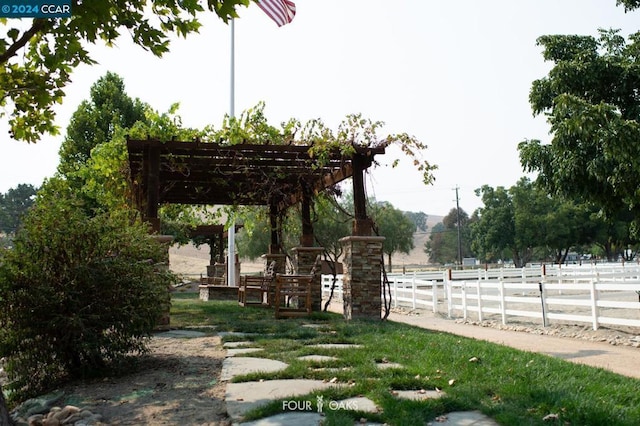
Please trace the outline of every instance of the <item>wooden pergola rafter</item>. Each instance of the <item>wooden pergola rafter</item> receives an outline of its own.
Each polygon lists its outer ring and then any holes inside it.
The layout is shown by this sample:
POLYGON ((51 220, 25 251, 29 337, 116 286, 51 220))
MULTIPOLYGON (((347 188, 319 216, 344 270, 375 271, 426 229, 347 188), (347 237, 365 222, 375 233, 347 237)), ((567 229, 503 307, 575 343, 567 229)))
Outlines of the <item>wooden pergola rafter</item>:
POLYGON ((384 146, 369 148, 356 148, 354 155, 346 156, 337 151, 331 153, 321 162, 309 153, 311 146, 255 144, 222 145, 214 143, 128 139, 127 143, 131 179, 138 195, 139 205, 146 219, 158 230, 158 206, 167 203, 202 205, 264 205, 270 207, 272 214, 280 213, 295 204, 309 202, 309 197, 354 175, 354 196, 356 219, 366 219, 366 212, 361 211, 365 203, 362 175, 366 169, 371 166, 375 155, 384 154, 384 146))

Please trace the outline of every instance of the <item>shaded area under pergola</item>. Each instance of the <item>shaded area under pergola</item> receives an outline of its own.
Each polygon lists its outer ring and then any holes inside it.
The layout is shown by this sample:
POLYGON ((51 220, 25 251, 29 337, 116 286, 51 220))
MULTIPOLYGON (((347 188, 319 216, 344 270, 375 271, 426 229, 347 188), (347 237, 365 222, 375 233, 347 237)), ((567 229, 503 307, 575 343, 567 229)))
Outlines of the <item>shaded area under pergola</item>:
MULTIPOLYGON (((385 150, 383 146, 371 148, 356 148, 354 153, 347 156, 337 151, 331 152, 320 161, 312 153, 312 146, 255 144, 222 145, 214 143, 128 139, 127 143, 130 171, 136 194, 138 206, 155 231, 159 231, 158 207, 166 203, 194 205, 268 205, 272 220, 286 209, 298 203, 302 204, 303 230, 302 245, 311 245, 313 232, 311 228, 309 204, 314 194, 331 187, 348 178, 353 176, 354 210, 355 214, 354 235, 370 235, 370 224, 367 218, 363 175, 365 170, 371 166, 375 155, 383 154, 385 150)), ((277 246, 280 241, 273 241, 277 236, 272 234, 272 245, 277 246)))
MULTIPOLYGON (((270 245, 265 260, 276 260, 276 271, 284 271, 278 220, 288 208, 300 204, 302 220, 300 246, 293 249, 296 253, 296 270, 310 272, 321 248, 313 247, 314 239, 311 218, 311 208, 313 196, 351 177, 353 185, 354 213, 352 236, 340 239, 344 249, 343 301, 345 318, 381 318, 381 261, 383 237, 372 237, 372 221, 367 217, 364 173, 373 163, 374 156, 385 152, 385 147, 357 148, 349 155, 339 151, 314 153, 314 146, 254 144, 224 145, 212 143, 129 139, 127 143, 130 172, 138 207, 155 232, 160 231, 159 206, 169 203, 192 205, 268 205, 271 234, 270 245)), ((319 274, 315 274, 313 284, 310 288, 312 310, 320 310, 322 294, 319 274)))

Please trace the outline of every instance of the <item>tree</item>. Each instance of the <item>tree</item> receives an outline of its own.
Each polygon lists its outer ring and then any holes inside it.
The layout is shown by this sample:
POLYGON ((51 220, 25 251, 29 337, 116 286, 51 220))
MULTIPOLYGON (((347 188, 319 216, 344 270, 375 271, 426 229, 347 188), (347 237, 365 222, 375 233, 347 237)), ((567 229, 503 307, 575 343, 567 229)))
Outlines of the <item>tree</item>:
POLYGON ((11 188, 4 194, 0 194, 0 231, 9 234, 15 233, 19 226, 21 218, 33 204, 37 190, 36 188, 29 184, 19 184, 16 188, 11 188))
POLYGON ((640 8, 640 0, 617 0, 616 3, 617 6, 622 5, 624 5, 625 11, 628 11, 640 8))
MULTIPOLYGON (((424 250, 429 256, 431 262, 437 262, 442 264, 453 263, 457 263, 459 255, 458 244, 458 213, 455 207, 432 229, 429 239, 425 244, 424 250)), ((460 209, 460 239, 462 256, 467 257, 472 256, 470 232, 470 219, 468 215, 464 210, 460 209)))
POLYGON ((501 186, 495 188, 485 185, 476 190, 476 195, 481 196, 484 207, 477 209, 474 215, 477 219, 472 228, 473 241, 472 246, 474 251, 486 262, 502 259, 502 255, 505 250, 516 249, 516 254, 512 253, 515 259, 518 255, 518 251, 515 245, 515 215, 512 201, 506 189, 501 186))
POLYGON ((405 212, 405 215, 414 222, 417 231, 426 232, 428 227, 427 224, 428 215, 423 212, 405 212))
POLYGON ((24 218, 23 225, 16 235, 12 249, 0 251, 0 301, 3 307, 0 311, 0 357, 6 357, 6 368, 14 398, 19 399, 32 396, 56 386, 61 380, 103 374, 131 355, 146 351, 146 339, 154 329, 161 314, 167 308, 168 288, 175 280, 164 266, 167 250, 149 236, 147 225, 131 219, 136 216, 131 211, 123 210, 89 216, 82 206, 82 200, 75 196, 60 179, 50 179, 41 190, 34 206, 24 218))
MULTIPOLYGON (((0 115, 8 114, 12 135, 16 139, 35 143, 44 132, 58 134, 58 129, 54 124, 55 114, 52 106, 63 101, 65 86, 70 82, 73 70, 81 64, 90 65, 96 63, 88 53, 86 45, 102 41, 110 47, 123 32, 129 33, 136 44, 157 56, 161 56, 168 51, 172 34, 185 37, 192 32, 197 32, 201 25, 197 18, 205 10, 200 1, 156 0, 145 2, 129 0, 105 0, 101 1, 74 1, 72 18, 57 19, 33 19, 25 26, 21 20, 7 29, 6 36, 0 39, 0 64, 4 66, 0 71, 0 106, 4 108, 0 115)), ((237 15, 237 6, 249 6, 251 0, 206 0, 206 7, 217 14, 225 22, 237 15)), ((8 20, 4 17, 1 22, 6 25, 8 20)))
MULTIPOLYGON (((539 140, 527 140, 519 144, 520 160, 525 170, 539 173, 538 181, 549 193, 561 195, 568 199, 581 199, 602 207, 605 213, 614 216, 618 210, 630 210, 638 218, 640 211, 636 177, 640 171, 640 106, 637 89, 640 85, 640 33, 630 35, 628 45, 616 30, 600 31, 600 37, 559 35, 539 37, 538 43, 544 47, 544 59, 553 62, 554 66, 547 77, 534 81, 530 94, 530 101, 535 115, 546 113, 553 135, 551 143, 543 145, 539 140)), ((624 2, 635 8, 635 2, 624 2)))
POLYGON ((413 235, 416 229, 415 223, 406 215, 401 211, 395 208, 388 202, 372 203, 371 215, 377 227, 377 235, 385 237, 383 244, 383 253, 387 255, 389 272, 392 272, 392 255, 397 252, 408 254, 414 247, 413 240, 413 235))
POLYGON ((59 151, 60 161, 57 171, 68 179, 72 179, 74 173, 87 163, 91 155, 91 150, 98 145, 112 140, 118 129, 126 129, 132 127, 136 122, 145 120, 145 111, 148 107, 138 99, 133 100, 126 94, 123 79, 114 73, 109 72, 92 85, 90 91, 90 100, 83 101, 72 115, 70 123, 67 128, 67 133, 59 151))
POLYGON ((332 282, 330 294, 324 305, 323 311, 327 311, 332 301, 336 284, 338 280, 337 276, 338 272, 337 265, 344 251, 344 246, 340 239, 351 234, 352 217, 348 212, 344 205, 339 204, 336 200, 333 193, 324 192, 314 199, 312 223, 315 239, 320 246, 324 248, 324 256, 331 271, 332 278, 332 282))

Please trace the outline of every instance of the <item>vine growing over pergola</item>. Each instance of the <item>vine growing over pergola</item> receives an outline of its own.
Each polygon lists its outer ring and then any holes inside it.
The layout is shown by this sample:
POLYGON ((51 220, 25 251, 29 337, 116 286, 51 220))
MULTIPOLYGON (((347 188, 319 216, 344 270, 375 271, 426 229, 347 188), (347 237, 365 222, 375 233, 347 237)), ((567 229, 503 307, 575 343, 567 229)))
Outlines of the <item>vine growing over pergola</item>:
MULTIPOLYGON (((374 157, 385 152, 385 148, 392 144, 398 145, 402 151, 422 173, 424 184, 430 184, 433 180, 432 172, 436 167, 420 157, 427 146, 408 134, 378 136, 384 123, 363 118, 360 114, 348 115, 334 133, 319 119, 309 121, 303 125, 296 118, 283 123, 279 129, 269 125, 264 114, 264 102, 235 118, 226 117, 220 129, 208 127, 194 135, 191 140, 171 140, 155 138, 151 135, 146 139, 129 138, 127 144, 131 177, 138 194, 138 204, 147 219, 159 230, 158 210, 161 205, 171 204, 200 205, 227 205, 232 212, 240 206, 253 205, 268 206, 274 231, 272 243, 277 246, 278 220, 290 206, 301 204, 303 243, 312 244, 313 236, 309 214, 313 197, 321 192, 330 190, 345 179, 353 177, 355 223, 354 234, 367 235, 372 231, 366 212, 363 173, 369 167, 377 164, 374 157)), ((394 167, 402 160, 395 159, 394 167)))

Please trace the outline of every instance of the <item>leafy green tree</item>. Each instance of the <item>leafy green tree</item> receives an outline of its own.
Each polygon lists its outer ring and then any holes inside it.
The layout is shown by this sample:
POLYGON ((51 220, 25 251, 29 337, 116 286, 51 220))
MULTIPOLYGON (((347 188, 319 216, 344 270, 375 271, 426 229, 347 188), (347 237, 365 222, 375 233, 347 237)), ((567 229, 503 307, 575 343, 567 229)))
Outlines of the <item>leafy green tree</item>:
POLYGON ((416 227, 416 231, 427 232, 427 223, 428 215, 423 212, 405 212, 405 215, 413 221, 416 227))
MULTIPOLYGON (((640 106, 637 89, 640 84, 640 33, 630 35, 628 45, 616 30, 600 31, 600 37, 560 35, 541 36, 537 42, 544 47, 544 60, 552 61, 554 65, 547 77, 534 81, 530 94, 530 101, 535 115, 544 113, 548 118, 553 136, 550 144, 543 144, 537 140, 527 140, 519 144, 520 160, 526 170, 539 173, 538 180, 549 193, 561 195, 568 199, 581 199, 602 207, 606 214, 615 215, 618 210, 630 210, 639 218, 640 206, 638 199, 636 176, 640 173, 640 106)), ((624 2, 634 7, 636 2, 624 2)))
MULTIPOLYGON (((428 240, 425 244, 424 250, 429 256, 431 262, 435 262, 443 264, 452 263, 457 263, 459 258, 458 241, 458 216, 457 209, 453 208, 432 230, 428 240)), ((471 240, 470 219, 467 213, 462 209, 460 209, 460 240, 462 257, 471 257, 473 254, 471 248, 471 240)))
POLYGON ((146 338, 153 330, 162 312, 168 308, 168 287, 175 280, 166 267, 166 250, 148 234, 148 227, 131 219, 134 215, 126 210, 89 216, 82 205, 82 200, 75 196, 61 179, 50 179, 42 189, 35 204, 24 219, 22 227, 16 235, 12 249, 0 252, 0 299, 3 307, 0 311, 0 355, 7 360, 6 368, 14 398, 28 397, 50 389, 65 379, 104 373, 115 367, 129 355, 146 351, 146 338))
POLYGON ((594 237, 591 243, 595 245, 596 249, 591 251, 593 254, 604 257, 609 261, 615 261, 622 257, 626 260, 631 260, 637 251, 639 240, 638 235, 634 228, 633 217, 631 213, 627 211, 621 211, 614 217, 606 217, 594 209, 591 213, 590 218, 590 224, 593 228, 594 237))
POLYGON ((625 9, 625 11, 628 11, 636 9, 640 7, 640 0, 617 0, 616 2, 616 6, 623 5, 625 9))
MULTIPOLYGON (((103 42, 110 47, 123 32, 129 33, 135 44, 159 57, 169 51, 170 37, 174 34, 185 37, 189 34, 197 31, 201 25, 197 18, 208 8, 226 22, 233 17, 237 17, 237 6, 248 6, 251 0, 207 0, 204 8, 200 1, 156 0, 145 2, 127 0, 105 0, 101 1, 73 1, 73 17, 61 19, 33 19, 25 26, 22 20, 7 27, 6 35, 0 39, 0 96, 1 115, 9 114, 9 122, 14 139, 36 142, 43 132, 57 134, 58 130, 54 124, 55 116, 54 105, 63 101, 65 85, 70 82, 73 70, 81 64, 91 65, 97 62, 88 53, 86 45, 103 42)), ((4 17, 1 22, 6 26, 9 21, 4 17)))
POLYGON ((324 255, 330 267, 332 267, 331 272, 333 276, 330 297, 325 301, 324 309, 326 312, 330 305, 337 280, 338 271, 336 266, 340 260, 344 250, 344 246, 340 241, 341 238, 351 235, 351 229, 353 217, 350 215, 344 205, 337 202, 332 194, 323 193, 314 199, 313 217, 312 220, 315 238, 318 244, 324 248, 324 255))
POLYGON ((33 204, 37 190, 36 188, 29 184, 19 184, 16 188, 11 188, 4 194, 0 194, 0 231, 9 234, 13 234, 18 229, 21 218, 33 204))
POLYGON ((348 211, 343 204, 338 203, 331 194, 323 193, 314 199, 313 217, 312 221, 315 238, 319 245, 325 248, 326 253, 332 262, 337 262, 343 252, 343 245, 339 240, 344 237, 351 235, 352 217, 346 212, 348 211))
POLYGON ((531 260, 550 257, 554 262, 563 263, 570 249, 583 245, 593 244, 598 236, 596 223, 593 219, 595 210, 590 205, 548 195, 544 188, 526 178, 522 178, 507 191, 502 186, 495 189, 485 186, 480 189, 485 206, 477 211, 478 221, 473 226, 474 247, 479 250, 484 260, 491 261, 498 260, 503 252, 507 250, 517 266, 523 266, 531 260))
POLYGON ((408 254, 414 247, 413 236, 416 229, 415 223, 406 215, 400 210, 395 208, 388 202, 380 202, 372 204, 371 215, 377 227, 378 235, 385 237, 383 244, 383 253, 387 255, 389 272, 392 272, 392 255, 397 252, 408 254))
MULTIPOLYGON (((263 206, 246 206, 238 209, 235 214, 239 222, 243 224, 242 230, 237 234, 236 241, 236 246, 239 256, 253 260, 269 252, 269 248, 271 241, 271 232, 269 212, 267 207, 263 206)), ((300 225, 300 219, 293 209, 287 212, 284 216, 277 218, 278 223, 275 232, 278 232, 282 253, 288 253, 291 248, 299 245, 300 225)))
POLYGON ((145 111, 148 107, 137 99, 133 100, 126 94, 123 79, 114 73, 108 72, 105 76, 96 81, 90 89, 90 100, 82 101, 72 116, 59 152, 60 162, 57 171, 68 179, 73 178, 75 173, 86 164, 91 155, 91 150, 98 145, 112 140, 118 130, 130 128, 138 121, 145 121, 145 111))
POLYGON ((487 184, 476 190, 476 195, 481 196, 484 207, 478 208, 474 214, 477 219, 472 228, 472 247, 482 260, 490 262, 502 259, 503 251, 516 249, 514 260, 518 255, 515 243, 515 217, 513 204, 508 192, 504 187, 500 186, 494 189, 487 184))

